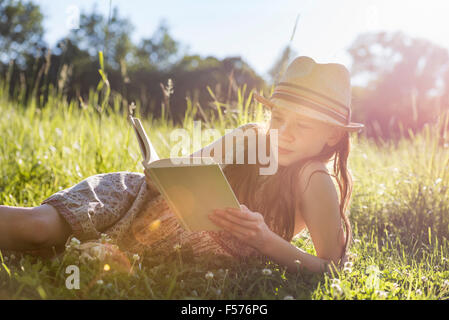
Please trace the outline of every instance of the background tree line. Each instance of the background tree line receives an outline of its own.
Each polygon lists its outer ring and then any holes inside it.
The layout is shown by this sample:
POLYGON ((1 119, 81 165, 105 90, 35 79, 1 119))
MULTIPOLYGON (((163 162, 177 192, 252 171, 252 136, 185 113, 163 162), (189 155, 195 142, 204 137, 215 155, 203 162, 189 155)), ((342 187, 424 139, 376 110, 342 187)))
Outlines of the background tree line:
MULTIPOLYGON (((41 105, 47 100, 50 88, 56 89, 69 99, 86 100, 90 90, 96 87, 100 78, 98 52, 103 50, 105 59, 105 68, 113 93, 122 95, 125 102, 139 101, 142 114, 152 113, 155 117, 161 116, 161 104, 166 103, 168 78, 172 80, 174 90, 170 94, 170 116, 175 122, 181 120, 186 109, 186 96, 204 108, 213 108, 213 99, 207 87, 211 88, 217 100, 230 104, 237 99, 237 89, 245 84, 248 89, 264 90, 268 95, 271 87, 279 78, 289 61, 297 55, 288 43, 270 70, 271 81, 265 82, 241 57, 215 58, 186 53, 181 43, 172 37, 167 22, 161 21, 151 37, 141 39, 138 43, 133 43, 131 37, 134 27, 129 20, 120 16, 117 8, 113 9, 107 18, 93 8, 91 12, 81 12, 78 29, 72 30, 53 47, 44 42, 43 16, 40 7, 31 1, 0 0, 0 72, 9 85, 10 96, 24 100, 37 97, 37 103, 41 105)), ((364 86, 353 86, 353 120, 365 123, 367 129, 362 133, 371 137, 386 139, 397 137, 400 132, 419 131, 425 124, 445 120, 440 116, 449 110, 449 57, 448 50, 425 39, 410 37, 401 32, 391 33, 379 32, 360 34, 348 49, 352 62, 350 69, 353 76, 363 80, 364 86)))

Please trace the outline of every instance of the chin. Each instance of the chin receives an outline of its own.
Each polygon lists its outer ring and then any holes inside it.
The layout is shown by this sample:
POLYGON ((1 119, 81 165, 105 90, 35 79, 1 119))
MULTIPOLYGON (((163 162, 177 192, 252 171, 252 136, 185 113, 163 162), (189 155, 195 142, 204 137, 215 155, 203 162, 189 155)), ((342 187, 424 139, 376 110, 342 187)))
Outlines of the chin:
POLYGON ((278 165, 283 167, 288 166, 296 161, 294 158, 282 156, 280 154, 278 157, 278 165))

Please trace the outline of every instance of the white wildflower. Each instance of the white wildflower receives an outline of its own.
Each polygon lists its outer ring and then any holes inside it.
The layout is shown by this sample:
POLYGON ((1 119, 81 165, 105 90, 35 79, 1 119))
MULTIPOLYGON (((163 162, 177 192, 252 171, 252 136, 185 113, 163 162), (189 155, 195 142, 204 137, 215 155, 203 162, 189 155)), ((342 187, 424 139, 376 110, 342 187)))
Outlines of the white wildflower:
POLYGON ((134 254, 133 257, 133 261, 138 261, 140 258, 141 257, 137 254, 134 254))
POLYGON ((205 274, 205 278, 208 280, 212 279, 214 276, 213 272, 210 271, 205 274))
POLYGON ((333 283, 332 285, 331 283, 331 288, 333 291, 333 293, 339 295, 343 293, 343 291, 339 284, 335 283, 333 283))
POLYGON ((79 245, 81 244, 80 239, 79 241, 76 237, 72 237, 70 241, 71 244, 75 246, 79 245))
POLYGON ((98 279, 96 283, 99 285, 103 285, 104 283, 104 281, 100 279, 99 281, 98 279))
POLYGON ((262 274, 268 276, 272 274, 272 271, 270 269, 266 268, 265 267, 262 271, 262 274))
POLYGON ((418 295, 422 295, 422 290, 420 289, 418 289, 414 292, 418 295))
POLYGON ((180 250, 181 249, 181 245, 179 244, 175 244, 173 247, 174 250, 180 250))
POLYGON ((340 283, 340 279, 334 278, 332 280, 331 278, 331 283, 334 284, 335 284, 339 285, 340 283))
POLYGON ((387 292, 380 290, 376 290, 376 294, 381 298, 386 298, 388 294, 387 293, 387 292))
POLYGON ((442 284, 442 286, 446 288, 447 287, 449 287, 449 280, 444 280, 442 284))
POLYGON ((350 273, 352 272, 352 268, 346 267, 344 267, 343 272, 350 273))
POLYGON ((100 237, 100 242, 104 244, 107 243, 111 243, 112 241, 111 237, 108 235, 104 233, 102 233, 100 237))
POLYGON ((347 261, 346 263, 345 261, 344 267, 347 268, 352 268, 353 267, 353 263, 349 261, 347 261))
POLYGON ((301 266, 301 261, 299 260, 295 260, 294 263, 299 266, 300 264, 301 266))
POLYGON ((421 279, 422 281, 426 281, 429 279, 425 276, 422 276, 421 279))

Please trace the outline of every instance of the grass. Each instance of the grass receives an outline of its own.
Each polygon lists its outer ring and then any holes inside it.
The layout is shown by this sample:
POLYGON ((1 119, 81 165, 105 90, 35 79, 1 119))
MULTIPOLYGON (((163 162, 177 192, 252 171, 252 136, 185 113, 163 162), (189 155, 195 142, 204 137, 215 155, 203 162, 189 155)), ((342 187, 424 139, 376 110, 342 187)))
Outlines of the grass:
MULTIPOLYGON (((268 260, 239 263, 226 259, 209 256, 194 258, 189 248, 182 248, 161 260, 156 252, 147 252, 139 257, 117 251, 114 258, 81 262, 77 250, 73 248, 51 259, 45 259, 22 253, 3 251, 0 257, 0 299, 274 299, 447 299, 449 295, 449 250, 448 246, 449 224, 448 170, 449 150, 439 143, 436 127, 427 127, 423 132, 410 139, 379 145, 363 137, 354 136, 349 162, 354 179, 354 186, 350 218, 354 231, 354 242, 351 248, 352 264, 337 274, 287 273, 284 268, 268 260), (67 266, 74 264, 80 266, 80 290, 66 289, 67 266)), ((94 92, 81 109, 76 102, 67 103, 60 94, 52 94, 46 106, 38 109, 33 102, 21 103, 7 100, 4 85, 0 91, 0 203, 4 205, 35 206, 55 192, 71 186, 89 176, 100 173, 122 171, 142 172, 139 149, 124 113, 119 111, 122 103, 119 97, 112 96, 113 105, 102 114, 101 131, 97 110, 93 107, 100 104, 94 92)), ((235 127, 245 122, 262 120, 265 116, 260 105, 247 102, 252 97, 241 87, 238 100, 233 107, 214 101, 220 116, 215 118, 189 100, 183 127, 192 131, 194 117, 199 111, 204 120, 202 125, 222 129, 235 127)), ((157 120, 149 118, 143 122, 162 157, 168 157, 171 143, 169 136, 174 125, 167 119, 157 120)), ((292 243, 314 254, 309 236, 305 233, 294 239, 292 243)))

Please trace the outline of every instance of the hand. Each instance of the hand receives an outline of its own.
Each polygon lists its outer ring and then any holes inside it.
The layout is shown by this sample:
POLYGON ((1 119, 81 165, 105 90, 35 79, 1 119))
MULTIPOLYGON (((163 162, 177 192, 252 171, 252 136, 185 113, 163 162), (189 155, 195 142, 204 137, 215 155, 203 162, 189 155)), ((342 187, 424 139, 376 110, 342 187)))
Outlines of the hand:
POLYGON ((244 205, 240 205, 240 209, 231 208, 219 209, 214 210, 212 215, 211 213, 209 217, 214 223, 254 248, 260 251, 264 249, 268 241, 271 231, 266 224, 264 220, 263 215, 257 212, 253 212, 244 205))

